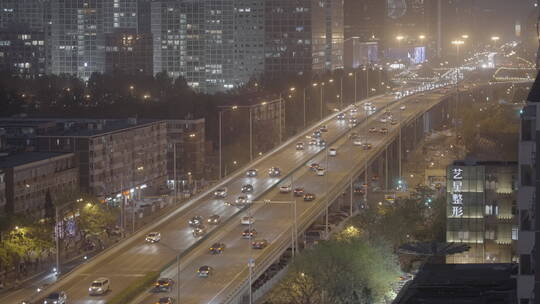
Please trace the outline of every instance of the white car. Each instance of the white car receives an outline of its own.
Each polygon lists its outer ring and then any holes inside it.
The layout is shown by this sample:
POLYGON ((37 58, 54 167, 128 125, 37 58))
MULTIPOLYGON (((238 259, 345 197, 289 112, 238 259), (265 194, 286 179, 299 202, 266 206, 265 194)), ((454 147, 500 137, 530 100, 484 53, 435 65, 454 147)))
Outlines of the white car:
POLYGON ((362 146, 363 144, 364 143, 360 140, 354 140, 353 143, 353 145, 358 146, 362 146))
POLYGON ((320 176, 324 176, 325 174, 325 169, 323 168, 318 168, 317 171, 317 175, 320 176))
POLYGON ((245 216, 241 218, 241 224, 244 225, 252 225, 255 221, 253 217, 247 216, 245 216))
POLYGON ((225 198, 227 195, 227 188, 223 187, 225 188, 220 188, 214 191, 214 197, 219 198, 225 198))
POLYGON ((337 156, 337 150, 334 148, 330 148, 328 154, 329 152, 329 156, 337 156))
POLYGON ((146 239, 145 237, 146 242, 153 243, 159 242, 161 238, 161 236, 159 232, 151 232, 147 234, 146 239))
POLYGON ((102 277, 97 279, 92 282, 89 288, 89 295, 102 295, 109 291, 110 289, 110 280, 107 278, 102 277))
POLYGON ((403 104, 401 107, 400 105, 400 110, 405 110, 406 108, 405 104, 404 106, 403 104))
POLYGON ((289 193, 293 190, 292 189, 291 185, 284 185, 280 187, 280 193, 289 193))

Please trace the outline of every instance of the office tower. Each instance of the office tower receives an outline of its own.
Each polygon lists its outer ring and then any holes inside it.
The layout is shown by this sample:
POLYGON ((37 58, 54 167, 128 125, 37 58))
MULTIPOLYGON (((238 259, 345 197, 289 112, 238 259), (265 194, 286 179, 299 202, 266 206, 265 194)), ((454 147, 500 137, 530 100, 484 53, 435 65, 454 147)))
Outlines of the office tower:
POLYGON ((45 74, 46 57, 45 44, 45 9, 48 4, 46 0, 0 0, 0 71, 23 77, 33 77, 45 74))
POLYGON ((540 201, 536 193, 540 191, 540 174, 536 160, 536 153, 539 149, 540 129, 540 122, 539 118, 540 110, 540 78, 537 78, 527 99, 527 103, 521 112, 521 124, 519 148, 519 187, 518 196, 519 232, 518 248, 519 260, 519 272, 517 280, 518 286, 517 297, 520 304, 538 303, 538 297, 536 293, 540 292, 540 277, 536 275, 540 271, 536 271, 536 265, 540 265, 540 235, 538 243, 536 239, 539 233, 540 221, 540 201))
POLYGON ((51 5, 51 40, 49 44, 51 48, 51 59, 50 72, 58 75, 65 74, 74 75, 84 80, 88 80, 91 74, 95 72, 103 73, 105 69, 105 46, 103 8, 105 0, 52 0, 51 5))
POLYGON ((282 77, 286 74, 301 74, 314 72, 318 73, 343 67, 343 0, 301 0, 297 1, 283 0, 266 0, 265 6, 265 73, 271 77, 282 77))

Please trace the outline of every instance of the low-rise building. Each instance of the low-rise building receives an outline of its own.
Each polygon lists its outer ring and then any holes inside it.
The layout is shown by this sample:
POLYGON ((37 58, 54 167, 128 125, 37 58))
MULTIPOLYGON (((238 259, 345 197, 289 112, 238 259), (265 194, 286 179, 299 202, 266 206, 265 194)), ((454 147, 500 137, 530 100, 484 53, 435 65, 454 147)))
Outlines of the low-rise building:
POLYGON ((517 243, 518 235, 517 208, 516 204, 517 198, 518 168, 516 162, 478 161, 457 161, 447 169, 447 242, 464 243, 470 246, 470 250, 466 252, 449 256, 446 258, 447 263, 506 263, 517 262, 517 243))
POLYGON ((0 118, 0 129, 5 130, 5 137, 7 146, 11 149, 29 151, 33 150, 37 144, 36 139, 37 136, 57 129, 57 125, 55 121, 48 119, 38 119, 16 118, 0 118))
POLYGON ((121 192, 128 194, 147 187, 160 187, 165 185, 167 174, 166 168, 167 156, 167 130, 165 121, 153 120, 138 120, 133 118, 126 120, 97 120, 93 119, 57 120, 57 124, 62 124, 64 128, 38 136, 38 147, 39 151, 60 152, 72 152, 77 154, 81 189, 104 199, 113 199, 119 196, 121 192))
POLYGON ((516 280, 514 276, 517 270, 516 264, 507 263, 505 264, 427 264, 422 267, 416 277, 401 290, 398 296, 393 302, 395 304, 416 304, 420 303, 439 304, 499 303, 512 304, 518 303, 516 297, 516 280))
MULTIPOLYGON (((66 189, 77 186, 79 181, 78 176, 77 163, 75 154, 71 153, 31 152, 26 152, 0 157, 0 168, 4 173, 3 177, 5 181, 5 212, 11 214, 26 214, 39 217, 44 215, 47 192, 49 193, 52 199, 66 189)), ((2 192, 0 185, 0 198, 2 192)))

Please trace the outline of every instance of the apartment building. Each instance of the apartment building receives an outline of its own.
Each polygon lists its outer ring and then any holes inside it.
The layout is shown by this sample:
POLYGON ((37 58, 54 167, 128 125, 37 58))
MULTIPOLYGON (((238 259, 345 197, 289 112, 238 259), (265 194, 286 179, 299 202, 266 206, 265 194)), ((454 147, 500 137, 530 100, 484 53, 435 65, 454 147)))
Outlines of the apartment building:
MULTIPOLYGON (((52 199, 64 190, 78 185, 79 181, 76 157, 74 153, 36 152, 26 152, 0 157, 0 168, 3 172, 3 176, 0 172, 0 179, 4 178, 5 184, 5 199, 4 212, 11 214, 24 214, 39 217, 44 215, 45 198, 48 192, 49 192, 52 199)), ((0 198, 2 190, 0 184, 0 198)))
POLYGON ((138 120, 134 118, 126 120, 94 120, 90 119, 56 120, 60 128, 42 135, 39 135, 37 139, 39 151, 55 152, 71 152, 77 154, 81 188, 103 199, 113 199, 123 191, 129 191, 149 187, 159 187, 165 184, 167 173, 167 127, 165 121, 149 120, 138 120))

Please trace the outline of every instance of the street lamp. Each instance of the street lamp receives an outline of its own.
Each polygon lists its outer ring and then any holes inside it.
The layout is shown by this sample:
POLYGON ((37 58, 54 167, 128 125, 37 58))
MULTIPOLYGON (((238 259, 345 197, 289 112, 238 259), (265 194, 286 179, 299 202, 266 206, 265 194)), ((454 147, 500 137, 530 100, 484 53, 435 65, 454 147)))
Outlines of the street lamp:
POLYGON ((420 35, 419 36, 418 38, 422 41, 425 40, 426 36, 422 34, 420 35))
POLYGON ((469 35, 465 34, 461 36, 463 39, 468 39, 469 37, 469 35))
POLYGON ((405 37, 401 35, 397 35, 399 36, 396 36, 396 40, 398 41, 398 48, 402 47, 401 46, 401 41, 404 40, 405 37))

